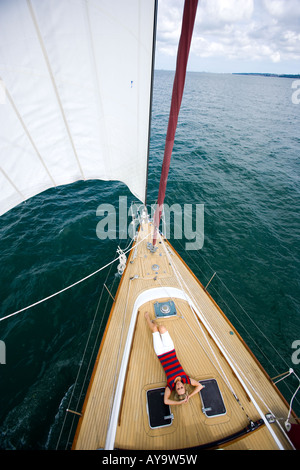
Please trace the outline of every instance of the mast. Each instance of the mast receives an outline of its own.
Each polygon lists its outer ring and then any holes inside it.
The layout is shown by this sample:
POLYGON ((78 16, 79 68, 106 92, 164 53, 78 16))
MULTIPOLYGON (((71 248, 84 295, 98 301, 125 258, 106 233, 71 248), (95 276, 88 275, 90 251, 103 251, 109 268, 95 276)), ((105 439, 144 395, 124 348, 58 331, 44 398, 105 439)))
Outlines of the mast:
POLYGON ((198 2, 198 0, 185 0, 182 24, 181 34, 178 47, 176 70, 174 79, 171 104, 165 146, 164 157, 162 167, 157 206, 154 216, 154 228, 153 245, 155 245, 163 207, 169 170, 178 119, 184 88, 188 58, 194 25, 198 2))

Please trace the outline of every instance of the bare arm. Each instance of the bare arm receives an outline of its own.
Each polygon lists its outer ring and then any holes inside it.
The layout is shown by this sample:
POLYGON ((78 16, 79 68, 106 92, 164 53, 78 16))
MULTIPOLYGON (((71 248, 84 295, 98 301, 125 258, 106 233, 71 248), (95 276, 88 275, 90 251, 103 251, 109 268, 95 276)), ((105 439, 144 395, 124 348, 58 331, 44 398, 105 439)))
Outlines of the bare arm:
POLYGON ((164 399, 164 403, 167 405, 180 405, 187 402, 188 400, 188 395, 184 400, 178 401, 172 400, 170 399, 171 391, 168 386, 167 388, 166 386, 165 390, 164 399))
POLYGON ((190 395, 187 394, 186 398, 183 400, 176 401, 170 399, 171 391, 168 386, 165 388, 164 401, 165 405, 180 405, 184 403, 187 403, 190 398, 194 395, 200 392, 201 389, 203 389, 203 385, 194 379, 190 378, 191 385, 195 387, 193 391, 190 395))
POLYGON ((193 391, 189 396, 190 399, 193 395, 194 395, 200 392, 201 389, 203 389, 203 385, 197 381, 191 378, 190 379, 191 385, 195 387, 195 389, 193 391))

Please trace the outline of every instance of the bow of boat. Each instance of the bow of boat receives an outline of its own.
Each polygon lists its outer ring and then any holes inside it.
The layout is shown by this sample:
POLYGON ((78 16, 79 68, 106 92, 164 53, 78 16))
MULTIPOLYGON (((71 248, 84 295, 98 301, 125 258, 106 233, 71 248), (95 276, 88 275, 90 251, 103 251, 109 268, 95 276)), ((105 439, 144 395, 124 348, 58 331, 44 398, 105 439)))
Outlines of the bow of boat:
POLYGON ((135 244, 132 250, 116 296, 101 344, 72 449, 196 449, 219 448, 242 449, 289 449, 293 447, 281 423, 288 413, 288 405, 263 369, 224 314, 172 247, 163 237, 159 237, 156 252, 150 251, 153 225, 145 219, 141 224, 135 244), (204 385, 204 389, 183 405, 166 407, 162 401, 166 380, 164 371, 153 349, 152 336, 145 319, 145 312, 149 312, 150 316, 159 324, 163 324, 171 334, 179 360, 187 374, 204 385))

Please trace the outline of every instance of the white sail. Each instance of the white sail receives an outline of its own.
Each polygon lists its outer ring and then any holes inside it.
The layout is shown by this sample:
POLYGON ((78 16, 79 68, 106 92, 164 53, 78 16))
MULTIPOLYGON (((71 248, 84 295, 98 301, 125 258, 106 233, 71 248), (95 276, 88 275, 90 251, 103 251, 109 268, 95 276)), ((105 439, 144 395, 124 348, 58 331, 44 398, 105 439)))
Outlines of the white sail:
POLYGON ((0 115, 0 215, 32 196, 49 188, 83 179, 119 180, 125 183, 136 197, 144 202, 146 181, 149 125, 155 0, 0 0, 0 80, 5 89, 1 94, 0 115))

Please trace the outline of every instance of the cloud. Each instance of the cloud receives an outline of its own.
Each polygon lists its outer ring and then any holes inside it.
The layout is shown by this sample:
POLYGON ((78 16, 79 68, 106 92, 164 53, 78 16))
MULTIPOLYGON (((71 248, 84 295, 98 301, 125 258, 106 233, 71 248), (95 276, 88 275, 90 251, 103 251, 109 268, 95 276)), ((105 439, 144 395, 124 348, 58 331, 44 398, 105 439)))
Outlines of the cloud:
POLYGON ((211 25, 215 25, 219 26, 227 24, 232 24, 250 19, 253 12, 253 0, 203 0, 199 3, 197 17, 197 23, 202 25, 205 29, 211 25))
POLYGON ((288 23, 297 23, 299 28, 300 10, 300 4, 298 0, 263 0, 263 5, 266 11, 270 14, 272 18, 277 19, 284 22, 286 19, 288 23))
MULTIPOLYGON (((299 29, 300 19, 300 0, 199 0, 198 8, 192 44, 190 62, 192 69, 203 70, 202 64, 209 59, 211 65, 215 60, 215 66, 222 73, 221 67, 229 69, 231 65, 248 67, 250 72, 260 67, 261 71, 267 71, 273 67, 281 68, 281 73, 300 73, 300 33, 299 29)), ((157 51, 157 64, 163 64, 163 59, 166 58, 166 64, 175 64, 177 49, 181 26, 181 18, 184 0, 160 0, 158 14, 157 51), (169 59, 173 57, 173 63, 169 59)))
POLYGON ((163 1, 158 2, 159 7, 158 8, 157 35, 157 47, 158 51, 168 56, 176 56, 179 37, 180 37, 181 25, 181 21, 183 8, 183 4, 181 0, 171 0, 163 1))

